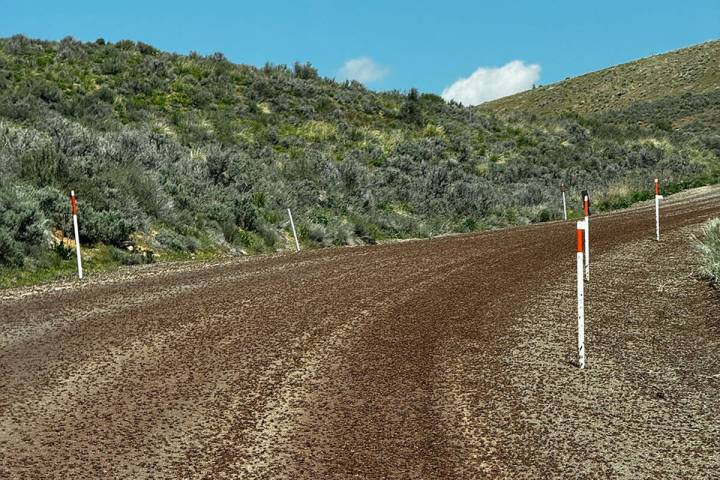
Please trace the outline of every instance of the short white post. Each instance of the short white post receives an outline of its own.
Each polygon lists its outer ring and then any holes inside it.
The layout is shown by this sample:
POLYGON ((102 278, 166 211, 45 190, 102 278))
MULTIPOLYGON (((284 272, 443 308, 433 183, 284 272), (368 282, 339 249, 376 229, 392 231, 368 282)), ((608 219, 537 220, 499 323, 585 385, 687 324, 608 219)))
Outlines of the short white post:
POLYGON ((660 242, 660 201, 663 197, 660 195, 659 184, 659 179, 655 178, 655 189, 656 197, 655 195, 656 215, 656 240, 660 242))
POLYGON ((584 258, 583 254, 584 238, 584 232, 586 225, 584 221, 577 221, 577 252, 576 256, 577 266, 576 270, 577 278, 577 313, 578 325, 577 329, 578 337, 578 352, 579 368, 585 369, 585 357, 584 334, 585 323, 584 312, 584 274, 583 270, 584 258))
POLYGON ((567 220, 567 212, 566 199, 565 188, 564 184, 561 184, 561 190, 563 206, 564 220, 567 220))
POLYGON ((300 246, 298 240, 294 223, 292 215, 290 208, 287 209, 287 210, 289 217, 293 235, 296 247, 296 251, 300 252, 300 246))
POLYGON ((584 268, 585 274, 585 280, 589 282, 590 262, 590 255, 589 226, 590 225, 589 218, 590 214, 589 205, 589 198, 587 194, 585 194, 583 200, 584 212, 585 216, 584 225, 584 250, 585 264, 584 268))
POLYGON ((79 279, 83 279, 83 274, 81 253, 80 244, 78 223, 77 214, 77 203, 74 191, 71 191, 71 202, 72 214, 74 230, 74 236, 76 247, 76 255, 77 259, 78 275, 79 279))

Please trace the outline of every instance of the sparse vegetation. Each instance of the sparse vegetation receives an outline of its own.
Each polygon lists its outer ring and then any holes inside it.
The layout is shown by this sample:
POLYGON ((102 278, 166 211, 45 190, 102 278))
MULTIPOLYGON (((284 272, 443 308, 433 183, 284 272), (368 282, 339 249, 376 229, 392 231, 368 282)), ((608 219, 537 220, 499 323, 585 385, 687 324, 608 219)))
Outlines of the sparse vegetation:
MULTIPOLYGON (((557 185, 568 184, 570 206, 578 204, 580 189, 592 189, 596 204, 613 209, 643 197, 655 175, 676 186, 712 182, 718 178, 720 143, 710 117, 694 116, 691 129, 678 130, 673 122, 636 122, 646 112, 639 105, 624 117, 604 118, 570 113, 557 116, 491 112, 448 103, 432 94, 369 91, 356 82, 337 83, 320 77, 310 64, 251 67, 229 63, 222 54, 185 56, 161 52, 149 45, 130 41, 82 43, 70 38, 50 43, 17 36, 0 40, 0 262, 4 269, 33 270, 48 256, 72 264, 54 253, 53 232, 71 236, 68 193, 73 188, 79 197, 81 239, 89 246, 127 251, 141 247, 162 258, 262 252, 290 247, 285 208, 292 207, 304 247, 370 243, 383 238, 421 237, 561 218, 557 185)), ((139 263, 137 255, 123 256, 114 251, 114 263, 139 263)), ((657 105, 657 109, 684 108, 679 102, 657 105)))
POLYGON ((720 41, 712 41, 698 45, 630 62, 537 88, 485 104, 483 108, 506 112, 512 111, 542 114, 554 114, 558 112, 573 112, 584 115, 593 115, 601 112, 644 111, 653 119, 644 116, 639 120, 649 123, 656 123, 666 130, 671 127, 671 117, 667 117, 668 110, 663 111, 662 102, 668 101, 676 104, 671 108, 684 109, 691 107, 696 113, 708 107, 717 109, 716 97, 720 90, 720 70, 717 65, 717 60, 720 56, 720 41), (704 98, 714 105, 704 105, 704 98))
POLYGON ((720 281, 720 217, 707 222, 703 227, 699 237, 696 238, 697 249, 702 258, 702 273, 713 285, 717 286, 720 281))

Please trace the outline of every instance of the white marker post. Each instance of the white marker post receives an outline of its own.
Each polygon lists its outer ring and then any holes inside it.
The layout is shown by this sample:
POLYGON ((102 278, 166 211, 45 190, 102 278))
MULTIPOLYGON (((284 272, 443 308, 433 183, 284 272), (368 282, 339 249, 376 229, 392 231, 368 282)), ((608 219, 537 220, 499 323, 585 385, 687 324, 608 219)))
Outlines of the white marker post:
POLYGON ((561 184, 561 190, 563 206, 564 218, 564 220, 567 220, 567 212, 566 199, 565 188, 564 184, 561 184))
POLYGON ((577 221, 577 255, 576 253, 577 266, 576 270, 577 274, 577 299, 578 339, 578 353, 579 367, 584 370, 585 366, 584 325, 585 320, 584 317, 584 260, 583 250, 586 225, 584 221, 577 221))
POLYGON ((585 264, 584 268, 585 274, 585 280, 589 282, 590 262, 590 258, 589 229, 590 221, 589 223, 590 209, 589 196, 584 192, 583 202, 584 212, 585 217, 584 224, 584 250, 585 264))
POLYGON ((76 245, 76 251, 78 271, 78 275, 79 279, 83 279, 83 274, 81 253, 80 244, 78 223, 77 214, 77 203, 74 191, 71 191, 71 202, 72 214, 74 230, 74 237, 76 245))
POLYGON ((292 215, 290 208, 287 209, 287 210, 289 217, 293 234, 294 239, 296 247, 296 251, 300 252, 300 246, 298 240, 294 223, 292 215))
POLYGON ((655 195, 656 213, 656 240, 660 242, 660 201, 663 197, 660 194, 659 183, 659 179, 655 178, 655 189, 656 197, 655 195))

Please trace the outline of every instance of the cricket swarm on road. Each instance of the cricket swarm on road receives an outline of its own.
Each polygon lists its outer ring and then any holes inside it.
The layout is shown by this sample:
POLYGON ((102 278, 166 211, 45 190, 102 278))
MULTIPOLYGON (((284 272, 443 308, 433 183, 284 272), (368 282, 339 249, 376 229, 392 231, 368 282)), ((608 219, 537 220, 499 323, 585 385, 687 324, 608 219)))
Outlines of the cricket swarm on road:
POLYGON ((663 242, 655 242, 653 206, 593 217, 593 275, 587 298, 587 370, 575 367, 574 222, 558 222, 486 233, 364 247, 332 249, 200 265, 150 266, 124 278, 5 291, 0 295, 0 478, 423 478, 542 477, 707 478, 717 474, 720 451, 720 372, 717 353, 720 329, 710 288, 692 275, 697 266, 688 237, 698 224, 720 214, 720 188, 710 188, 668 198, 663 207, 663 242))

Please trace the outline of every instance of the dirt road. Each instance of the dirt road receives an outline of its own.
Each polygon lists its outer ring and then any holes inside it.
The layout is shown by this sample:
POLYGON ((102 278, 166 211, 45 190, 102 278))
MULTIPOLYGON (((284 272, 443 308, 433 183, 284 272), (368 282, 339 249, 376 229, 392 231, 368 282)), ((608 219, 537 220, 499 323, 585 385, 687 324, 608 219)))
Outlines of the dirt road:
MULTIPOLYGON (((664 471, 717 476, 720 385, 720 324, 672 332, 683 349, 652 347, 659 357, 645 362, 621 333, 639 328, 656 312, 644 311, 633 279, 662 275, 675 279, 687 261, 687 227, 720 214, 720 188, 709 188, 668 198, 662 211, 666 241, 656 245, 652 206, 592 219, 593 277, 588 292, 588 369, 584 374, 574 367, 574 221, 371 247, 324 250, 193 267, 135 271, 125 279, 0 293, 0 478, 482 478, 482 477, 605 476, 647 478, 664 471), (681 374, 697 356, 687 353, 699 344, 715 350, 696 367, 703 379, 681 374), (670 429, 654 415, 661 400, 670 429), (653 381, 674 386, 659 397, 653 381), (646 271, 623 258, 647 259, 646 271)), ((704 318, 711 306, 670 296, 667 305, 687 305, 672 318, 704 318)), ((676 288, 702 288, 692 277, 676 288)))

